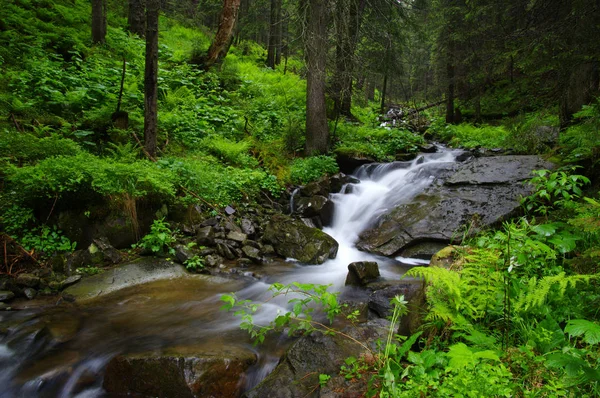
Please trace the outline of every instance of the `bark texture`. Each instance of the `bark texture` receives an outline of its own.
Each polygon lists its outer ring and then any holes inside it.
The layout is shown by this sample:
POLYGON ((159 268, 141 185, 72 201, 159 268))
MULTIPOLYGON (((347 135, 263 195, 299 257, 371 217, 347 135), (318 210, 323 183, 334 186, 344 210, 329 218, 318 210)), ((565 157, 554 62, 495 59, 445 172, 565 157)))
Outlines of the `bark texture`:
POLYGON ((107 28, 106 11, 106 0, 92 0, 92 43, 104 43, 105 41, 107 28))
POLYGON ((239 8, 240 4, 240 0, 224 0, 223 3, 218 30, 211 45, 208 50, 206 58, 204 62, 204 67, 207 69, 214 65, 225 57, 230 47, 239 8))
POLYGON ((157 137, 157 87, 158 65, 158 24, 160 4, 160 0, 147 0, 146 21, 146 46, 145 69, 145 104, 144 127, 144 146, 147 153, 152 157, 156 155, 157 137))
POLYGON ((128 23, 128 28, 130 32, 137 35, 142 38, 145 37, 146 24, 145 15, 145 6, 146 0, 129 0, 128 23))
POLYGON ((329 135, 326 112, 325 93, 327 42, 327 29, 329 1, 307 0, 304 5, 306 27, 305 32, 305 50, 307 70, 306 137, 306 155, 324 154, 328 151, 329 143, 329 135))

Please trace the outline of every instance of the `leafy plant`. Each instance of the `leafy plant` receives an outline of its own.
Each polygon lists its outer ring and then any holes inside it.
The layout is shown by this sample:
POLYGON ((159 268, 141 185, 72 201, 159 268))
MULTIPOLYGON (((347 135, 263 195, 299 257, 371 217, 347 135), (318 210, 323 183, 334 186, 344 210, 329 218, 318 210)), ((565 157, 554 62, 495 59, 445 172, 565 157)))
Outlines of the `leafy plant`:
POLYGON ((173 235, 174 235, 168 223, 164 219, 155 219, 151 227, 151 231, 140 240, 135 246, 136 247, 144 249, 156 254, 174 254, 174 250, 171 246, 176 240, 173 235))
POLYGON ((534 186, 534 193, 521 201, 526 210, 546 215, 551 208, 556 208, 567 207, 580 197, 582 193, 581 189, 583 185, 587 184, 591 181, 585 176, 572 174, 576 167, 571 166, 554 172, 547 170, 537 170, 533 172, 535 176, 529 180, 529 183, 534 186))
POLYGON ((194 271, 198 271, 204 268, 204 260, 201 256, 196 255, 191 258, 185 261, 184 264, 187 270, 194 271))
POLYGON ((305 158, 299 158, 292 162, 290 176, 293 183, 300 184, 305 184, 316 180, 324 175, 337 173, 339 169, 334 158, 329 156, 322 155, 320 156, 316 156, 305 158))

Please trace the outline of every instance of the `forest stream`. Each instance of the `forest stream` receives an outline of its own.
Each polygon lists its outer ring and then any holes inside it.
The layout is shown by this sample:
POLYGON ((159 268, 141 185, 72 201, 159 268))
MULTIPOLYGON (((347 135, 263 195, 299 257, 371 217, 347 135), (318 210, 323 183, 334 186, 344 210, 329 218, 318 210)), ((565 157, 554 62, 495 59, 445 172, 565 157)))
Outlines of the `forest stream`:
MULTIPOLYGON (((0 396, 49 397, 95 397, 110 396, 102 386, 107 365, 116 355, 142 353, 157 356, 171 350, 201 352, 209 356, 227 355, 256 357, 238 382, 238 392, 250 390, 275 367, 288 341, 270 339, 268 344, 253 347, 247 334, 239 329, 239 319, 219 309, 222 304, 219 298, 222 293, 237 292, 237 297, 263 302, 269 299, 268 287, 273 282, 290 283, 294 281, 333 285, 330 291, 343 291, 349 263, 357 261, 377 261, 383 279, 398 279, 409 266, 428 263, 423 259, 379 256, 358 250, 355 246, 361 232, 374 225, 378 219, 392 208, 409 202, 436 179, 430 171, 441 165, 451 165, 459 152, 444 150, 438 153, 421 155, 415 161, 362 166, 353 173, 360 182, 345 185, 341 192, 330 196, 335 204, 333 224, 324 230, 339 242, 337 257, 319 265, 300 264, 291 259, 272 265, 261 280, 252 282, 246 279, 235 280, 203 275, 190 275, 159 280, 122 289, 95 299, 0 313, 2 327, 0 343, 0 396)), ((287 302, 283 300, 271 300, 261 308, 255 318, 256 322, 269 321, 287 302)))

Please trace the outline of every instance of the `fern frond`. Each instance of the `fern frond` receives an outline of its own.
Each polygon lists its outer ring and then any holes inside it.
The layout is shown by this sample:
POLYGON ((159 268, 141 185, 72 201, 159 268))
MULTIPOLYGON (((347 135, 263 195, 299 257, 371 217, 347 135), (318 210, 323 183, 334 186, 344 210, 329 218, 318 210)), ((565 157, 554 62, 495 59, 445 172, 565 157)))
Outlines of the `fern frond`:
POLYGON ((557 288, 556 292, 559 297, 562 297, 568 287, 574 287, 579 283, 588 283, 592 280, 598 278, 598 275, 579 275, 565 276, 564 271, 554 276, 547 276, 538 281, 536 277, 532 277, 529 281, 524 291, 517 300, 514 307, 516 312, 527 311, 533 308, 541 306, 548 298, 551 293, 553 287, 557 288))

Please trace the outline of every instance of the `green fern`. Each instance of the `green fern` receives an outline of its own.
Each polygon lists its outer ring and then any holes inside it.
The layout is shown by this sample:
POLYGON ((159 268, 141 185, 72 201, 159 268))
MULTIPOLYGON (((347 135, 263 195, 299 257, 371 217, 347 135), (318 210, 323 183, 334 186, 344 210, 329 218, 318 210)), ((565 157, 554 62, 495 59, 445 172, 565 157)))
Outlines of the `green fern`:
POLYGON ((583 341, 588 344, 593 345, 600 343, 600 325, 583 319, 575 319, 567 322, 567 326, 565 328, 565 333, 569 334, 572 337, 579 337, 583 335, 583 341))
POLYGON ((519 296, 514 306, 516 312, 526 311, 542 305, 554 291, 553 288, 556 288, 556 294, 562 297, 568 287, 574 287, 579 283, 589 283, 591 280, 599 278, 597 275, 578 275, 566 276, 564 271, 557 275, 545 277, 538 281, 537 277, 532 277, 528 282, 524 290, 519 296))

